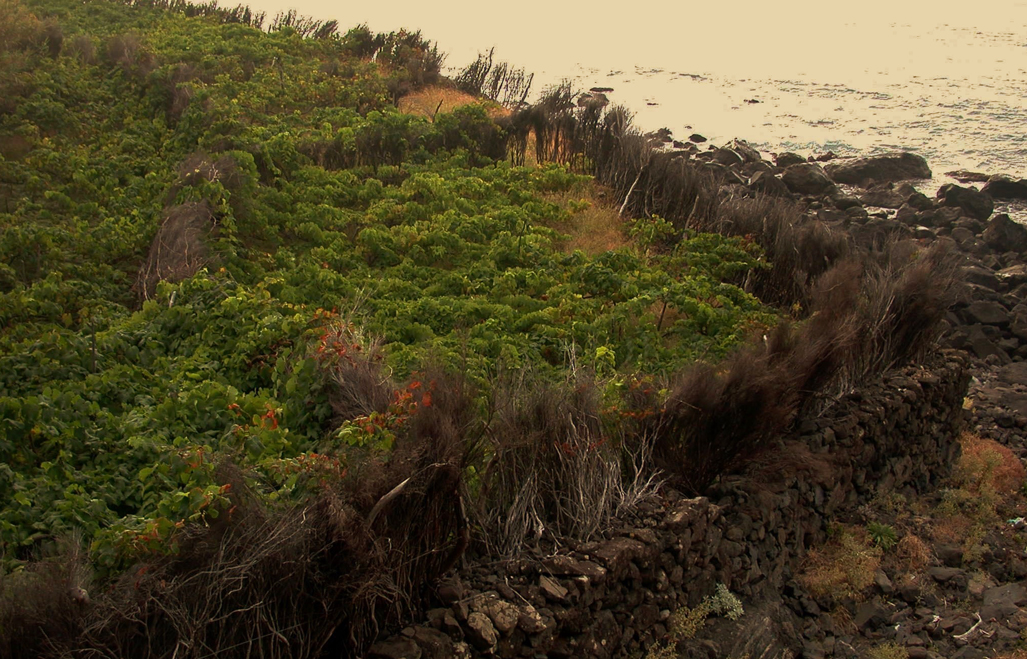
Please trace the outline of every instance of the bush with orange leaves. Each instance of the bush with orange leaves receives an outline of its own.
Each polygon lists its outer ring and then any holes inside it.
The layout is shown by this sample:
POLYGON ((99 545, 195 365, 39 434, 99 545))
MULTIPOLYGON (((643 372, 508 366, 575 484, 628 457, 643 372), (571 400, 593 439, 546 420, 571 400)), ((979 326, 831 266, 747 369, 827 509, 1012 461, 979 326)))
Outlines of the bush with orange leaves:
POLYGON ((934 538, 939 541, 958 543, 963 547, 965 557, 972 559, 980 549, 980 543, 990 528, 1000 521, 999 510, 1024 482, 1025 472, 1023 465, 1010 449, 993 440, 986 439, 965 432, 960 439, 962 454, 951 479, 951 487, 944 492, 942 502, 937 508, 933 528, 934 538))
POLYGON ((1001 499, 1005 499, 1019 489, 1025 481, 1025 471, 1023 465, 1010 448, 990 439, 985 439, 969 433, 964 433, 960 439, 962 455, 955 471, 954 478, 964 488, 975 494, 986 496, 993 494, 1001 499))

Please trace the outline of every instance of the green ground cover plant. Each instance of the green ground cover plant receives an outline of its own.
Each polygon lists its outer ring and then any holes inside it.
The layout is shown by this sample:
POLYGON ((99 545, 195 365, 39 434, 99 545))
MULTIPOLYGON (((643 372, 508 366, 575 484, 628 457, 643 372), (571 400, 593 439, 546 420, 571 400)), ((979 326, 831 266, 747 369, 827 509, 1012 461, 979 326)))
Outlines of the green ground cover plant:
POLYGON ((750 204, 717 212, 710 181, 689 171, 647 165, 645 177, 610 160, 648 156, 618 110, 551 124, 569 111, 553 95, 516 115, 491 118, 495 105, 470 104, 425 117, 399 112, 395 102, 411 89, 440 83, 441 52, 417 32, 378 34, 284 14, 267 23, 248 9, 166 2, 0 0, 0 656, 62 655, 73 646, 126 656, 180 656, 183 638, 195 657, 229 646, 248 656, 357 656, 380 631, 424 605, 425 587, 469 550, 497 556, 563 533, 590 538, 613 516, 653 493, 664 477, 694 492, 760 449, 826 384, 869 373, 860 353, 871 344, 877 369, 918 354, 948 293, 933 255, 831 271, 848 252, 830 235, 816 264, 773 261, 789 251, 791 208, 750 204), (617 237, 606 249, 568 247, 587 243, 568 235, 593 202, 594 178, 611 187, 640 180, 642 201, 590 212, 617 237), (896 317, 925 268, 939 281, 920 315, 896 317), (844 299, 817 297, 815 281, 826 273, 855 282, 844 299), (331 609, 324 628, 284 638, 279 630, 331 609), (762 300, 797 307, 798 328, 775 327, 786 314, 762 300), (761 215, 778 217, 770 238, 750 231, 761 215), (525 168, 521 145, 535 139, 538 165, 525 168), (226 573, 246 574, 245 587, 226 587, 226 573), (901 301, 879 311, 875 289, 901 301), (764 294, 785 279, 806 286, 764 294), (893 325, 915 329, 891 342, 893 325), (751 335, 766 339, 739 352, 751 335), (759 427, 736 420, 772 419, 759 427))
POLYGON ((560 371, 572 350, 588 365, 614 372, 667 371, 702 356, 723 355, 749 328, 773 322, 773 312, 724 278, 756 266, 760 250, 743 239, 697 234, 656 257, 630 247, 592 256, 557 249, 562 235, 549 228, 567 219, 567 212, 544 195, 574 190, 584 179, 563 167, 517 168, 483 151, 501 132, 480 107, 464 107, 430 121, 394 111, 387 90, 396 67, 369 62, 360 30, 329 38, 304 38, 286 21, 267 34, 252 25, 138 5, 7 2, 5 29, 27 35, 6 41, 4 66, 20 67, 26 90, 0 118, 4 214, 0 215, 0 397, 3 467, 0 539, 6 567, 16 566, 69 530, 80 530, 99 566, 115 572, 146 551, 160 548, 177 527, 216 514, 226 492, 214 476, 217 460, 227 457, 262 474, 268 497, 282 496, 296 481, 277 478, 287 466, 316 453, 345 461, 331 445, 333 418, 320 354, 324 336, 351 325, 380 338, 388 367, 402 379, 432 359, 484 383, 497 368, 560 371), (50 20, 80 47, 52 53, 42 29, 50 20), (675 320, 659 322, 665 306, 676 310, 675 320))

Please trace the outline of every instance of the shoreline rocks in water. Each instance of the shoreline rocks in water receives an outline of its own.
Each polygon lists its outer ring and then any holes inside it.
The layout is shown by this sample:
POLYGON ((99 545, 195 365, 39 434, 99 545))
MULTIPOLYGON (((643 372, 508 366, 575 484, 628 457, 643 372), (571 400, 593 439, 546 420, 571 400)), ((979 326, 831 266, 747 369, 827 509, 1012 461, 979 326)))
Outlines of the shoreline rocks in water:
POLYGON ((896 152, 887 154, 835 161, 825 166, 825 170, 834 182, 855 185, 863 185, 868 182, 881 183, 915 179, 932 178, 932 173, 925 159, 921 156, 906 152, 896 152))
POLYGON ((987 182, 980 191, 993 197, 992 198, 1004 200, 1027 200, 1027 179, 1023 179, 1015 180, 1010 177, 1003 175, 997 175, 989 178, 987 182))

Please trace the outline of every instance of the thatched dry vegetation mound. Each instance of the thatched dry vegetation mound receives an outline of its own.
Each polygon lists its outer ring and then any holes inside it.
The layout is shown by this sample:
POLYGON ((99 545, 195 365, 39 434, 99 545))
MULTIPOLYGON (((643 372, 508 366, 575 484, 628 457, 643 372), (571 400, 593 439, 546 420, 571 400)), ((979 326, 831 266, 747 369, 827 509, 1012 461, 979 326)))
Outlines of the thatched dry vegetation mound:
POLYGON ((209 252, 207 246, 207 238, 216 228, 215 218, 209 203, 202 201, 173 206, 168 209, 151 247, 145 265, 140 269, 136 286, 140 297, 145 300, 153 298, 158 281, 178 282, 192 276, 209 263, 209 252))

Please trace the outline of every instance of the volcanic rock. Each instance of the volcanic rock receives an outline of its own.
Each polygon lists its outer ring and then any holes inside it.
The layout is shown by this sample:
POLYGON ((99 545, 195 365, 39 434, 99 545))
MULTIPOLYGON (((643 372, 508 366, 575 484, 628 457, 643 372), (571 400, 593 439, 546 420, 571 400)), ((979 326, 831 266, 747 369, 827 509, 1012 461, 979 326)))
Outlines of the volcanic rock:
POLYGON ((954 184, 946 184, 939 189, 937 195, 943 205, 949 207, 958 207, 971 217, 980 220, 987 220, 991 215, 994 209, 994 204, 990 196, 973 188, 964 188, 954 184))
POLYGON ((983 237, 988 246, 997 251, 1005 252, 1009 251, 1022 252, 1027 250, 1027 228, 1011 219, 1007 214, 999 214, 992 218, 984 232, 983 237))
POLYGON ((904 152, 895 152, 882 155, 851 159, 833 163, 826 166, 826 172, 835 182, 850 184, 862 184, 868 181, 875 182, 883 182, 900 181, 909 179, 930 178, 932 174, 924 158, 915 154, 904 152))
POLYGON ((865 205, 883 208, 896 209, 900 208, 905 201, 904 197, 896 191, 886 187, 879 187, 871 190, 859 196, 861 202, 865 205))
POLYGON ((778 177, 766 172, 757 172, 750 178, 749 185, 750 188, 768 195, 779 196, 786 196, 789 192, 787 185, 778 177))
POLYGON ((982 191, 995 199, 1009 200, 1012 199, 1027 199, 1027 179, 1022 179, 1016 180, 1004 175, 997 175, 990 178, 987 183, 983 186, 982 191))
POLYGON ((792 152, 785 152, 777 155, 775 158, 775 164, 780 167, 786 168, 792 165, 805 163, 806 159, 799 155, 792 152))
POLYGON ((829 193, 835 189, 835 185, 820 165, 805 163, 792 165, 786 168, 782 178, 784 182, 791 191, 801 194, 818 194, 829 193))

